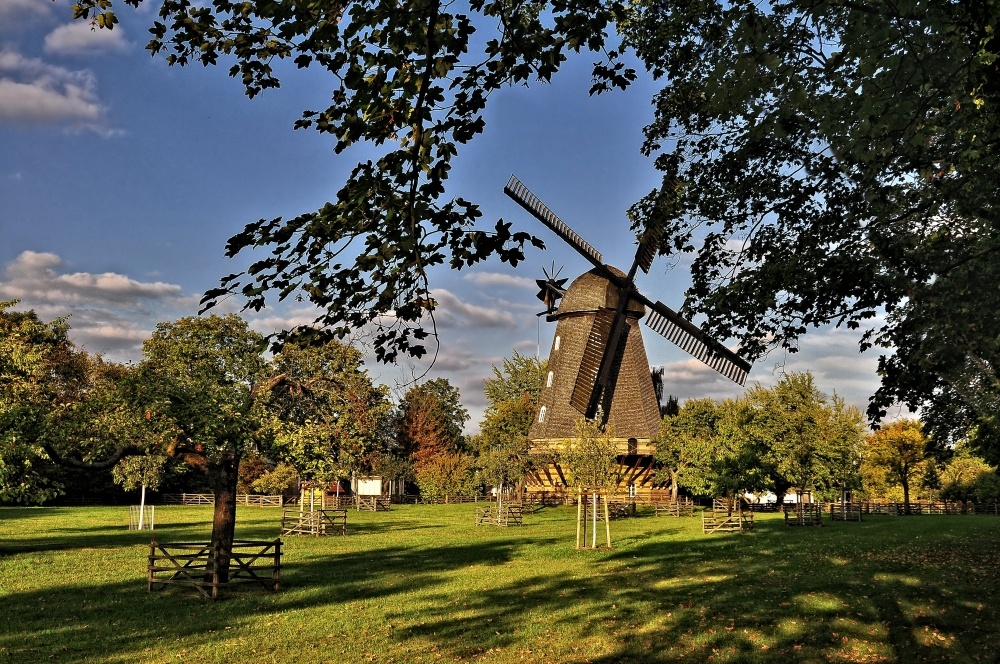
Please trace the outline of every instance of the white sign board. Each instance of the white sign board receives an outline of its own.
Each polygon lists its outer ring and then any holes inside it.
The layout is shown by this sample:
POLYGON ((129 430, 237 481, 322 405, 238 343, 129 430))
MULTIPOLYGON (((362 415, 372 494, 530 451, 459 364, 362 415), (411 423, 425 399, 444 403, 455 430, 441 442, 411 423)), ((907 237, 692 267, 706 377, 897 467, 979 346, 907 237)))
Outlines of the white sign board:
POLYGON ((382 477, 362 477, 357 480, 357 488, 356 493, 360 496, 382 496, 382 477))

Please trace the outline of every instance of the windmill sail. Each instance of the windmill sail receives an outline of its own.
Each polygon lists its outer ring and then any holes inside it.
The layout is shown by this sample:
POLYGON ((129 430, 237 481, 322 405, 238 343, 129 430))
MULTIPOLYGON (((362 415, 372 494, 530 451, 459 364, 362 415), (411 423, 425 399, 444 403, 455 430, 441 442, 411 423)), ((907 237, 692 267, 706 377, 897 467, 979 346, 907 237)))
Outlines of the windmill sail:
POLYGON ((582 414, 586 414, 596 388, 602 358, 615 318, 615 313, 610 310, 603 310, 596 313, 588 337, 570 401, 571 405, 582 414))
POLYGON ((708 336, 699 328, 662 303, 658 301, 649 304, 651 311, 646 320, 646 325, 703 363, 740 385, 744 385, 751 366, 748 362, 715 340, 708 336))
POLYGON ((603 266, 603 258, 601 253, 588 243, 574 231, 533 194, 530 190, 512 174, 504 189, 505 193, 533 216, 540 221, 597 266, 603 266))

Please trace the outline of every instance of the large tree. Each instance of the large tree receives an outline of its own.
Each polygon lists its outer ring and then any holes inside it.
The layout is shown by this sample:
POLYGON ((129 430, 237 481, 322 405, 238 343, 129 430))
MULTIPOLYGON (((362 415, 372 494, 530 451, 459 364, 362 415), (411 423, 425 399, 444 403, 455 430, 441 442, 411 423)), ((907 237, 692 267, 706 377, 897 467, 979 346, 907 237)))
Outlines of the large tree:
MULTIPOLYGON (((476 228, 481 212, 475 203, 445 194, 445 183, 460 145, 470 142, 485 126, 483 112, 491 92, 505 86, 550 79, 570 52, 600 51, 594 90, 626 85, 634 75, 617 61, 618 53, 607 49, 612 22, 623 6, 618 2, 472 2, 459 6, 440 0, 415 0, 404 3, 375 0, 256 2, 166 0, 160 3, 148 49, 173 65, 226 63, 230 75, 241 79, 249 97, 279 86, 280 61, 328 72, 332 98, 327 109, 305 110, 294 126, 314 129, 333 141, 337 154, 364 142, 381 155, 358 164, 330 203, 294 218, 256 221, 229 241, 230 256, 254 247, 269 247, 269 253, 243 273, 223 279, 221 287, 207 296, 209 304, 228 292, 242 292, 251 308, 261 308, 270 292, 280 299, 294 294, 315 304, 321 312, 316 321, 327 332, 342 336, 354 328, 372 324, 377 358, 391 361, 401 352, 419 356, 426 351, 424 340, 434 328, 426 317, 435 308, 427 273, 429 267, 446 263, 456 270, 494 256, 514 266, 523 258, 522 246, 531 239, 501 220, 489 229, 476 228)), ((74 15, 110 29, 118 22, 112 0, 79 0, 73 6, 74 15)), ((143 0, 121 0, 137 7, 143 0)))
POLYGON ((862 350, 874 345, 887 349, 880 361, 881 386, 870 405, 869 416, 878 419, 895 400, 923 409, 941 429, 993 433, 1000 400, 1000 321, 997 317, 1000 238, 995 193, 1000 153, 1000 38, 1000 2, 916 0, 906 3, 719 0, 674 3, 640 0, 630 5, 622 30, 652 73, 668 84, 656 98, 655 120, 647 127, 645 150, 664 173, 663 184, 632 209, 636 225, 664 228, 663 252, 696 252, 686 308, 708 314, 707 326, 717 337, 738 336, 744 353, 755 358, 776 345, 795 351, 799 337, 810 328, 831 323, 858 330, 862 350))
POLYGON ((240 462, 246 452, 257 447, 265 430, 259 396, 277 383, 262 354, 265 348, 262 337, 251 331, 241 318, 231 314, 226 316, 188 317, 158 325, 151 338, 144 343, 140 368, 153 401, 150 405, 152 418, 169 424, 173 431, 173 438, 166 451, 168 455, 181 459, 207 476, 215 498, 215 506, 211 540, 221 554, 215 563, 222 579, 227 578, 236 520, 236 496, 240 462))
POLYGON ((703 494, 709 491, 709 470, 718 432, 717 424, 721 415, 717 403, 711 399, 688 399, 674 414, 665 414, 662 420, 660 432, 655 442, 658 481, 669 483, 672 501, 678 500, 680 487, 684 487, 692 493, 703 494))

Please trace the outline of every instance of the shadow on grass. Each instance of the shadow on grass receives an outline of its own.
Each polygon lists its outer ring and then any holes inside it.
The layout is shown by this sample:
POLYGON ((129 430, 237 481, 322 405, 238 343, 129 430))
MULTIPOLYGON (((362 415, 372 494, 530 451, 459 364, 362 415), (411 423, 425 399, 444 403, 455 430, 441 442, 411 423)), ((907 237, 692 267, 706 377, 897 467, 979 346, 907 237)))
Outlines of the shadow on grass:
MULTIPOLYGON (((761 519, 753 534, 704 537, 687 521, 644 518, 612 524, 615 550, 573 552, 571 540, 547 526, 461 531, 461 543, 409 543, 405 535, 393 543, 355 548, 354 541, 372 542, 406 532, 423 537, 437 527, 423 515, 351 525, 359 537, 286 539, 285 592, 273 596, 250 588, 233 590, 224 601, 210 604, 179 588, 147 595, 140 568, 125 582, 100 585, 73 584, 71 577, 38 592, 3 593, 4 612, 19 619, 0 628, 0 654, 27 661, 50 657, 63 661, 142 660, 147 648, 178 653, 219 645, 218 661, 227 661, 225 645, 249 625, 265 621, 231 661, 248 661, 272 647, 260 635, 272 629, 275 643, 287 643, 285 634, 327 645, 312 658, 296 653, 303 661, 331 661, 370 650, 373 661, 415 661, 424 658, 618 662, 977 661, 999 650, 996 565, 1000 540, 996 526, 978 522, 967 532, 950 516, 912 526, 897 519, 792 530, 776 519, 761 519), (344 636, 365 644, 344 644, 344 636)), ((93 542, 92 536, 73 535, 70 545, 79 549, 93 542)), ((110 545, 128 545, 118 534, 103 538, 110 545)), ((569 514, 545 514, 554 521, 569 514)))

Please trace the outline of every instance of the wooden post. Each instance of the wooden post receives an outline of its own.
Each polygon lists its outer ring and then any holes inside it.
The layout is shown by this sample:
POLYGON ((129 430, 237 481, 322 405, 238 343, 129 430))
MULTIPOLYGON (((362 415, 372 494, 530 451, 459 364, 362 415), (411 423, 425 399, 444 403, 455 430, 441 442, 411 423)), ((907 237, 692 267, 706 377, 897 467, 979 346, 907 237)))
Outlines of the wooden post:
POLYGON ((280 571, 281 549, 282 542, 281 542, 280 538, 275 540, 274 550, 275 552, 274 564, 272 574, 272 589, 274 592, 278 592, 280 588, 280 571))
POLYGON ((577 526, 577 530, 576 547, 577 549, 581 548, 581 524, 583 524, 583 534, 584 542, 585 544, 586 532, 585 520, 586 516, 583 510, 584 495, 582 489, 578 489, 578 503, 577 526))
POLYGON ((606 530, 606 538, 607 546, 610 550, 611 546, 610 523, 607 495, 603 494, 604 502, 604 511, 606 530))
POLYGON ((151 593, 153 589, 155 558, 155 553, 157 546, 157 542, 154 538, 152 541, 151 539, 147 578, 148 584, 147 591, 151 593))

